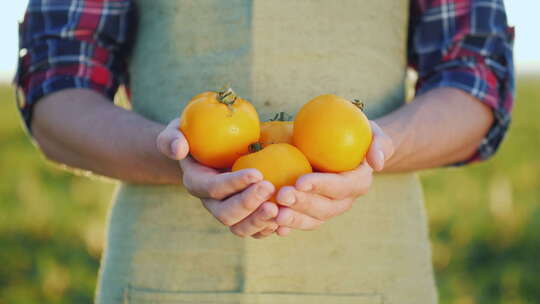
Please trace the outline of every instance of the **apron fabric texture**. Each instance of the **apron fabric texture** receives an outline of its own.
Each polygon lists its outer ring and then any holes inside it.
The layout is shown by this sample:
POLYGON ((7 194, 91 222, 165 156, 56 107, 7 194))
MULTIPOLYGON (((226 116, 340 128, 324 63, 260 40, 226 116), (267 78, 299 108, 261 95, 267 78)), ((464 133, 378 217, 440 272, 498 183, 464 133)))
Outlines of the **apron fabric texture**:
MULTIPOLYGON (((366 196, 360 197, 351 210, 311 232, 294 232, 284 239, 274 236, 261 240, 237 238, 209 214, 198 199, 193 197, 181 186, 160 186, 120 184, 108 219, 107 241, 95 300, 100 304, 121 303, 243 303, 340 303, 344 304, 437 303, 421 187, 416 174, 381 174, 376 176, 371 190, 366 196)), ((305 102, 320 94, 333 93, 349 99, 360 98, 366 103, 368 116, 372 119, 394 110, 404 103, 408 9, 408 1, 344 0, 338 2, 325 0, 276 0, 270 1, 226 0, 138 0, 139 20, 137 37, 130 65, 133 110, 149 119, 165 123, 178 116, 191 97, 203 91, 216 90, 229 83, 239 95, 253 102, 263 120, 282 110, 294 115, 305 102)))

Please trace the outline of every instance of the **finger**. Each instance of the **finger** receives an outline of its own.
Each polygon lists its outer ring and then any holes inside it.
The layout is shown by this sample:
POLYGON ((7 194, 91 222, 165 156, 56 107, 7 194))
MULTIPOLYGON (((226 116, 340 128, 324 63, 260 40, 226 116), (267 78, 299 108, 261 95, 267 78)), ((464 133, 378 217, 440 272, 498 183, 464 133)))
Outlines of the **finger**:
POLYGON ((270 221, 277 216, 278 212, 278 208, 276 204, 269 202, 265 202, 253 213, 246 218, 242 220, 236 224, 230 227, 231 232, 238 236, 242 237, 251 236, 264 230, 268 229, 271 224, 278 225, 274 222, 270 221))
POLYGON ((390 137, 386 135, 376 122, 370 120, 371 128, 372 126, 373 138, 372 143, 368 152, 366 156, 366 159, 371 167, 377 171, 381 171, 384 167, 385 161, 389 159, 394 153, 394 149, 392 141, 390 137))
POLYGON ((250 168, 251 169, 245 169, 233 172, 229 172, 216 175, 213 179, 209 180, 207 185, 206 190, 209 196, 216 199, 223 199, 245 189, 250 185, 254 183, 259 182, 263 180, 263 175, 258 170, 250 168))
POLYGON ((371 184, 372 178, 372 168, 364 162, 359 167, 354 170, 337 174, 329 173, 312 173, 301 176, 296 182, 295 186, 299 191, 308 192, 324 196, 333 199, 341 199, 352 196, 357 196, 365 193, 371 184))
POLYGON ((276 218, 276 223, 281 227, 286 227, 294 229, 305 230, 312 230, 318 228, 324 222, 298 212, 292 209, 283 207, 285 208, 280 208, 278 215, 276 218))
POLYGON ((166 127, 158 136, 156 141, 157 145, 159 151, 170 158, 175 160, 179 160, 185 158, 189 152, 189 145, 185 137, 182 132, 178 130, 179 119, 175 119, 169 123, 166 127))
POLYGON ((290 234, 288 233, 290 233, 292 229, 288 227, 280 227, 276 230, 276 234, 279 236, 284 237, 288 235, 290 234))
POLYGON ((251 236, 254 238, 259 239, 267 237, 271 235, 277 230, 279 226, 274 222, 272 222, 269 227, 251 236))
POLYGON ((262 181, 263 177, 261 173, 255 169, 247 169, 219 174, 215 169, 204 166, 189 158, 180 161, 181 167, 184 173, 183 177, 185 187, 194 195, 200 198, 212 198, 217 200, 221 200, 247 188, 251 184, 262 181))
POLYGON ((293 187, 287 186, 282 188, 281 188, 277 195, 277 201, 280 205, 285 206, 298 212, 322 221, 332 218, 350 209, 353 200, 346 199, 342 200, 331 200, 323 196, 307 192, 299 191, 293 187))
POLYGON ((236 224, 250 215, 274 193, 274 186, 266 180, 252 185, 243 191, 223 201, 212 199, 202 199, 204 205, 220 222, 229 227, 236 224))
POLYGON ((395 151, 393 142, 390 136, 389 136, 380 128, 376 122, 372 121, 371 122, 372 128, 374 131, 375 137, 377 137, 377 141, 378 141, 385 156, 385 160, 387 160, 391 157, 393 156, 394 152, 395 151))
POLYGON ((374 138, 368 151, 366 155, 366 160, 371 167, 376 171, 381 171, 384 167, 385 160, 385 156, 383 150, 381 149, 376 136, 374 138))

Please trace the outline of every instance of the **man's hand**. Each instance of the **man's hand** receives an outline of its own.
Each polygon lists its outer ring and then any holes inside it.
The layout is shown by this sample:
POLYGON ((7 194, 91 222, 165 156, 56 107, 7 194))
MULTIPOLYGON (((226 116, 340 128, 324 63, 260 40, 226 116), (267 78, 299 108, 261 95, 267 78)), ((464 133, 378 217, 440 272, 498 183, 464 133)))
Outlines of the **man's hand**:
POLYGON ((385 161, 391 157, 394 151, 391 139, 385 135, 375 122, 371 122, 373 133, 373 140, 365 160, 356 170, 340 173, 315 173, 307 174, 299 178, 294 187, 290 186, 283 187, 278 193, 277 198, 278 203, 285 207, 280 207, 276 221, 279 226, 276 233, 281 236, 287 235, 292 229, 309 230, 315 229, 328 220, 349 210, 358 197, 367 193, 371 186, 373 170, 379 171, 383 169, 385 161))
POLYGON ((189 158, 180 161, 184 174, 183 181, 186 188, 191 194, 201 199, 206 209, 224 225, 229 227, 232 233, 240 237, 251 236, 259 238, 271 235, 278 227, 275 221, 278 211, 277 205, 266 201, 271 197, 275 190, 274 186, 269 181, 264 181, 261 173, 255 169, 246 169, 233 172, 221 173, 214 169, 202 165, 189 158))
POLYGON ((162 153, 166 156, 174 160, 179 160, 183 159, 188 155, 189 151, 189 145, 186 138, 183 134, 179 129, 179 118, 176 118, 169 123, 166 127, 158 136, 156 142, 158 149, 162 153))
POLYGON ((179 120, 175 119, 161 132, 157 139, 158 149, 167 156, 173 159, 179 160, 183 173, 183 184, 190 193, 200 199, 207 210, 223 224, 229 227, 232 233, 241 237, 250 236, 257 238, 261 238, 271 235, 278 227, 275 221, 278 211, 276 204, 265 201, 271 197, 275 190, 273 185, 267 181, 263 181, 263 175, 256 169, 247 169, 234 172, 221 173, 214 169, 200 164, 186 156, 189 151, 187 140, 178 129, 179 120))

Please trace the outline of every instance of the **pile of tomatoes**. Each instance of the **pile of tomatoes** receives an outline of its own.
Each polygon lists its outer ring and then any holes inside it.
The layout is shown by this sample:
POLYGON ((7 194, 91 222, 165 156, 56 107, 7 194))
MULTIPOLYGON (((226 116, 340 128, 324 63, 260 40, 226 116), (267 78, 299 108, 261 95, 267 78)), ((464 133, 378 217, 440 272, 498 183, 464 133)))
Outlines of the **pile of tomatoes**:
POLYGON ((186 106, 181 116, 179 127, 189 142, 191 156, 203 165, 219 169, 230 169, 234 171, 249 168, 258 169, 268 181, 278 189, 287 185, 294 185, 298 177, 316 170, 322 172, 342 172, 354 169, 362 162, 372 141, 372 131, 368 120, 358 102, 352 102, 338 96, 329 94, 316 97, 303 105, 293 121, 284 121, 284 115, 277 115, 275 120, 261 123, 254 107, 250 102, 239 97, 230 88, 219 92, 205 92, 194 97, 186 106))

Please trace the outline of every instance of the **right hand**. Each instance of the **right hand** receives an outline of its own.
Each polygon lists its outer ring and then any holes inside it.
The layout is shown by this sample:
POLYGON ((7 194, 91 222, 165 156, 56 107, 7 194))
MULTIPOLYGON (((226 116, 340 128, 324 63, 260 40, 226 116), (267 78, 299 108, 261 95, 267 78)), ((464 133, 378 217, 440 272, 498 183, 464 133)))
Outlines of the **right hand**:
POLYGON ((271 197, 275 190, 274 186, 268 181, 264 181, 261 173, 255 169, 246 169, 233 172, 221 173, 212 168, 201 165, 187 156, 189 148, 186 139, 178 129, 179 120, 175 119, 160 133, 157 139, 157 147, 163 154, 172 159, 179 160, 183 173, 183 183, 189 193, 199 198, 207 210, 223 224, 229 228, 231 232, 240 237, 251 236, 255 238, 261 238, 271 235, 278 227, 275 218, 279 212, 276 204, 266 201, 271 197))

